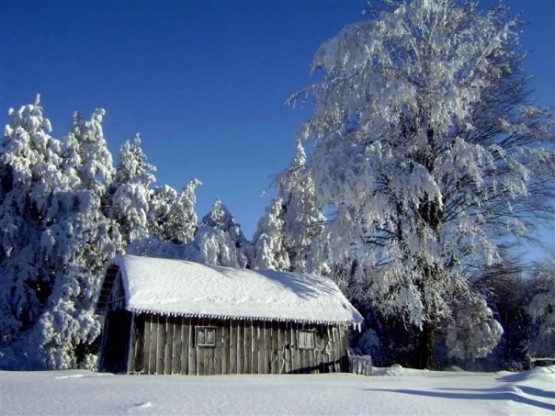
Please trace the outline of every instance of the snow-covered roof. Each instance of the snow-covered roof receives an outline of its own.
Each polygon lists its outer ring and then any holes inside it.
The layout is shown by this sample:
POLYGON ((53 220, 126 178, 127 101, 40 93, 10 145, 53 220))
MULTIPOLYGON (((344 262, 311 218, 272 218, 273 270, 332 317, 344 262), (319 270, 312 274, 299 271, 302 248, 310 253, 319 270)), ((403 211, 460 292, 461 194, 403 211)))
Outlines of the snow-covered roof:
MULTIPOLYGON (((341 292, 335 283, 328 278, 318 276, 263 270, 256 271, 213 266, 187 261, 125 255, 113 259, 108 265, 108 269, 119 268, 126 297, 126 309, 137 313, 149 312, 169 315, 203 317, 305 322, 309 323, 343 323, 359 326, 362 321, 362 317, 341 292)), ((103 290, 112 289, 106 287, 108 279, 104 280, 103 290)))

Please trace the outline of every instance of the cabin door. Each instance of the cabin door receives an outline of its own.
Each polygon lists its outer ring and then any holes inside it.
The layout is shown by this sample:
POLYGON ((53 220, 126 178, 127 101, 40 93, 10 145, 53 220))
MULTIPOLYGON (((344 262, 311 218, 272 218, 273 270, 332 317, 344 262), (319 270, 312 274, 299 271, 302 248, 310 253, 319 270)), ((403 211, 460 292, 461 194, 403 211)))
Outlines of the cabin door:
POLYGON ((124 310, 116 310, 108 312, 105 323, 105 330, 101 355, 100 370, 115 373, 127 373, 127 366, 132 319, 132 314, 124 310))

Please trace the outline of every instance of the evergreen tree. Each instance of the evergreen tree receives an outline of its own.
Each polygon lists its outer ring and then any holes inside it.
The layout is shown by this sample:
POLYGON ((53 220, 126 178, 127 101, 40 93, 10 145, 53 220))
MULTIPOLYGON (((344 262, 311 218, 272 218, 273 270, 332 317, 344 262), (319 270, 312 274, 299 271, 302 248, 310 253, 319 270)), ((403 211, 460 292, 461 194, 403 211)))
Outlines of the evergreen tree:
POLYGON ((297 139, 295 156, 292 160, 289 168, 276 178, 275 185, 277 197, 282 200, 283 245, 288 254, 290 265, 290 270, 303 273, 308 272, 322 274, 327 271, 327 265, 325 259, 317 256, 317 252, 313 252, 313 241, 322 234, 325 218, 317 208, 314 183, 311 172, 306 162, 306 154, 301 142, 297 139))
POLYGON ((9 343, 19 332, 32 326, 38 319, 46 301, 52 290, 54 278, 53 271, 41 251, 41 235, 54 220, 56 213, 51 210, 53 192, 66 190, 68 185, 60 173, 61 159, 61 142, 50 135, 52 129, 49 121, 44 117, 39 95, 34 104, 22 106, 18 111, 10 109, 11 123, 6 126, 2 143, 2 152, 0 156, 0 243, 0 345, 9 343))
POLYGON ((233 217, 223 202, 217 199, 214 203, 209 213, 204 216, 197 230, 193 244, 197 252, 195 260, 204 263, 224 266, 248 268, 249 266, 248 260, 250 256, 250 246, 243 234, 239 224, 236 223, 233 217))
POLYGON ((149 208, 149 222, 151 229, 151 233, 161 241, 167 242, 173 239, 172 232, 167 225, 167 221, 170 215, 171 208, 176 202, 178 194, 176 190, 168 185, 162 185, 164 186, 155 187, 152 192, 149 208))
POLYGON ((198 179, 194 179, 189 182, 177 196, 171 205, 164 225, 164 236, 166 240, 175 243, 186 243, 193 240, 198 221, 196 212, 194 207, 196 203, 196 198, 195 191, 196 187, 203 184, 198 179))
POLYGON ((199 261, 197 253, 193 246, 193 240, 198 226, 195 208, 196 199, 195 190, 197 186, 202 184, 198 179, 192 179, 179 194, 172 188, 168 186, 157 187, 151 193, 149 208, 149 227, 151 231, 148 237, 136 239, 130 245, 127 251, 133 254, 167 258, 192 259, 199 261))
POLYGON ((151 201, 152 195, 151 184, 155 182, 155 167, 147 162, 147 158, 141 147, 141 140, 138 134, 132 142, 126 141, 120 149, 120 160, 116 170, 115 179, 111 187, 110 197, 111 203, 110 216, 117 221, 125 241, 126 245, 139 238, 146 238, 153 227, 149 224, 151 201))
POLYGON ((64 172, 76 178, 76 187, 65 192, 55 192, 57 207, 56 220, 42 234, 42 248, 54 273, 54 284, 44 311, 27 336, 27 342, 40 352, 37 361, 46 368, 71 368, 80 365, 94 365, 94 351, 90 350, 90 344, 100 335, 100 323, 94 313, 94 306, 106 262, 115 255, 117 250, 122 244, 117 224, 106 216, 108 209, 103 205, 114 173, 111 155, 106 147, 101 124, 104 110, 95 110, 90 120, 84 121, 76 114, 72 129, 66 139, 64 172))
POLYGON ((265 215, 259 220, 256 231, 253 238, 253 258, 252 262, 253 268, 270 269, 284 271, 290 269, 289 253, 284 249, 283 238, 283 230, 284 222, 282 218, 283 214, 283 201, 279 198, 274 198, 269 206, 267 207, 265 215))

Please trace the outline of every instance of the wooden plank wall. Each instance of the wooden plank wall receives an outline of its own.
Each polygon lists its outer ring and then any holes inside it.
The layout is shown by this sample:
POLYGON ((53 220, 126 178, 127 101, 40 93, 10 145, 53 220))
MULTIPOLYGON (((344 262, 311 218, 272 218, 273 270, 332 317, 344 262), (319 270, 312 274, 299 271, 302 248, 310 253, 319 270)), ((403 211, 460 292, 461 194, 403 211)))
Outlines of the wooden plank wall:
POLYGON ((264 374, 338 372, 346 369, 343 364, 347 358, 347 328, 340 326, 312 325, 291 323, 256 321, 232 321, 204 318, 170 317, 162 315, 141 314, 135 316, 128 362, 129 372, 151 374, 180 374, 203 375, 226 374, 264 374), (216 347, 197 347, 194 339, 196 326, 214 327, 216 331, 216 347), (297 330, 315 331, 315 349, 300 349, 297 345, 297 330))

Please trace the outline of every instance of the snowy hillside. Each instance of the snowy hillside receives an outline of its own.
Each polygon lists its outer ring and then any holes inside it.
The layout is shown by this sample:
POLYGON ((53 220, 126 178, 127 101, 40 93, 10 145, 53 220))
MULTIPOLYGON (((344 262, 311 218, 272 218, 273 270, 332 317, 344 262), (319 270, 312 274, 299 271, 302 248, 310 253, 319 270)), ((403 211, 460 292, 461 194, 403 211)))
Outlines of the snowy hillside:
POLYGON ((258 376, 121 376, 83 371, 29 372, 0 372, 0 415, 176 415, 216 415, 220 414, 263 415, 304 414, 343 415, 363 414, 369 415, 546 415, 555 413, 555 366, 519 373, 500 372, 495 373, 436 372, 398 368, 377 369, 372 376, 366 377, 346 374, 258 376))

